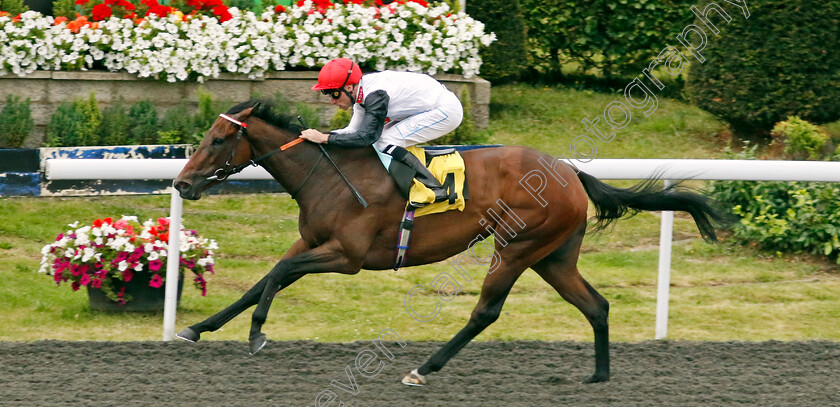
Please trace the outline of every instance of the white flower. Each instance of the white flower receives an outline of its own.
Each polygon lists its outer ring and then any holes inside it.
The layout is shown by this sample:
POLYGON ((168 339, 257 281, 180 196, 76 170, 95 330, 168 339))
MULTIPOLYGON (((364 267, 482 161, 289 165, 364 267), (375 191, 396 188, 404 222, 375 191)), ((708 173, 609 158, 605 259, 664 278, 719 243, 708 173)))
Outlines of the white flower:
MULTIPOLYGON (((378 70, 389 69, 418 71, 433 74, 439 72, 461 73, 466 77, 477 74, 481 65, 479 50, 496 40, 495 34, 486 32, 483 24, 462 13, 449 17, 449 7, 444 3, 425 7, 417 3, 395 4, 380 8, 338 2, 321 13, 313 10, 313 3, 308 0, 300 6, 290 6, 286 13, 276 14, 270 6, 259 14, 230 7, 232 19, 222 24, 214 17, 192 16, 183 21, 175 14, 165 17, 149 16, 138 26, 130 20, 113 17, 99 23, 96 29, 86 26, 75 33, 69 30, 66 22, 54 26, 54 19, 32 11, 22 14, 20 22, 12 22, 10 17, 0 17, 0 74, 26 75, 37 70, 83 70, 100 60, 108 70, 129 72, 140 77, 154 77, 174 82, 195 79, 201 82, 225 72, 244 74, 251 78, 261 78, 267 71, 301 67, 310 68, 321 65, 333 58, 347 56, 378 70)), ((103 228, 101 235, 114 233, 103 228)), ((135 221, 137 217, 123 217, 135 221)), ((69 226, 76 229, 78 223, 69 226)))

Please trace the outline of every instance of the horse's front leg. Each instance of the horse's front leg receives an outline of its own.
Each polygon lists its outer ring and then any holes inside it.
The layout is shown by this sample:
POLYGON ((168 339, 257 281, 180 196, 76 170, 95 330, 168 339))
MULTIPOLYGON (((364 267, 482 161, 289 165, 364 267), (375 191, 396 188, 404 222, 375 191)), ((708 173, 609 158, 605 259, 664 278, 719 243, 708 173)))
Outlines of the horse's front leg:
POLYGON ((249 338, 249 348, 252 355, 262 349, 266 343, 266 336, 260 331, 266 320, 269 309, 279 285, 290 278, 298 278, 306 274, 330 272, 335 272, 347 274, 355 274, 360 270, 362 261, 358 259, 351 259, 346 255, 337 241, 331 241, 323 245, 288 259, 280 261, 269 273, 266 277, 266 284, 252 317, 252 323, 249 338))
MULTIPOLYGON (((268 280, 268 275, 262 279, 249 290, 238 300, 221 311, 206 319, 181 331, 176 335, 178 338, 193 342, 199 341, 201 333, 209 331, 215 331, 234 318, 248 308, 258 303, 259 299, 264 291, 268 280)), ((300 238, 289 249, 281 259, 281 261, 288 259, 304 252, 310 249, 308 245, 300 238)), ((277 291, 290 285, 301 276, 297 276, 283 280, 277 291)))

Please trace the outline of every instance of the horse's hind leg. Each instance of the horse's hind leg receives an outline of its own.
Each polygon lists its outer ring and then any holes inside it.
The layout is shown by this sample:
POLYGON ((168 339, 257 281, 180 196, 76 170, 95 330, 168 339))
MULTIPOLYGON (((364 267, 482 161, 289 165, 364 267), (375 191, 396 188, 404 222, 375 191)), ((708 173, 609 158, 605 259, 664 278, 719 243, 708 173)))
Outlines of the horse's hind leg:
POLYGON ((479 300, 466 326, 460 331, 424 364, 420 368, 406 376, 402 382, 408 385, 425 385, 425 375, 439 370, 458 352, 480 333, 498 318, 505 300, 515 282, 528 265, 510 265, 503 261, 492 273, 487 275, 483 283, 479 300))
POLYGON ((594 330, 596 371, 585 383, 603 382, 609 380, 610 372, 608 315, 609 311, 609 303, 592 287, 585 281, 579 273, 576 264, 583 235, 582 230, 553 253, 531 267, 566 300, 579 309, 591 324, 594 330))
MULTIPOLYGON (((269 278, 267 274, 238 300, 226 308, 203 321, 189 327, 176 334, 178 338, 193 342, 199 341, 201 333, 209 331, 215 331, 250 307, 257 304, 266 287, 269 278)), ((285 254, 281 260, 289 258, 307 250, 307 245, 301 240, 297 240, 285 254)), ((288 277, 281 282, 278 291, 290 285, 302 276, 297 275, 288 277)))

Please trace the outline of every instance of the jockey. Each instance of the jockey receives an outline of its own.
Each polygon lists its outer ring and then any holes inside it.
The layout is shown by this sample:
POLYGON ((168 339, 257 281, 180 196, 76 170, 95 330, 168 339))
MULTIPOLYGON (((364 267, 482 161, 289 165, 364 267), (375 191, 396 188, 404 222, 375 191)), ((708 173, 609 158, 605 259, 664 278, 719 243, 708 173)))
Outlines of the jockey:
MULTIPOLYGON (((325 134, 315 129, 303 130, 301 137, 313 142, 330 144, 345 147, 361 147, 373 145, 380 151, 405 164, 417 173, 415 178, 434 193, 434 203, 449 198, 445 189, 418 158, 404 148, 441 137, 455 129, 461 122, 463 115, 462 105, 456 95, 445 88, 442 84, 426 74, 390 71, 384 71, 363 75, 358 65, 346 57, 329 61, 320 71, 317 84, 311 88, 331 97, 331 103, 344 110, 353 107, 353 114, 348 126, 325 134)), ((417 208, 425 203, 412 203, 417 208)))

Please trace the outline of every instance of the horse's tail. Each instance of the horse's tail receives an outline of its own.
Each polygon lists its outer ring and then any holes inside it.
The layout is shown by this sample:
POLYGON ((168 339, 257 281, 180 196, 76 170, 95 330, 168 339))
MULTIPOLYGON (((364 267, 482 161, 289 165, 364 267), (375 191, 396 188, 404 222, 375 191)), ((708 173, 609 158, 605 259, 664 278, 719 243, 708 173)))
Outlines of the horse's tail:
POLYGON ((717 240, 714 224, 721 225, 731 223, 731 219, 713 207, 713 200, 702 195, 688 191, 683 188, 678 188, 678 184, 671 185, 663 189, 657 185, 658 178, 654 177, 630 188, 618 188, 604 183, 592 176, 583 172, 579 172, 578 176, 587 194, 594 204, 596 211, 596 230, 603 229, 616 220, 629 213, 630 217, 641 211, 684 211, 691 214, 701 234, 706 241, 713 242, 717 240))

